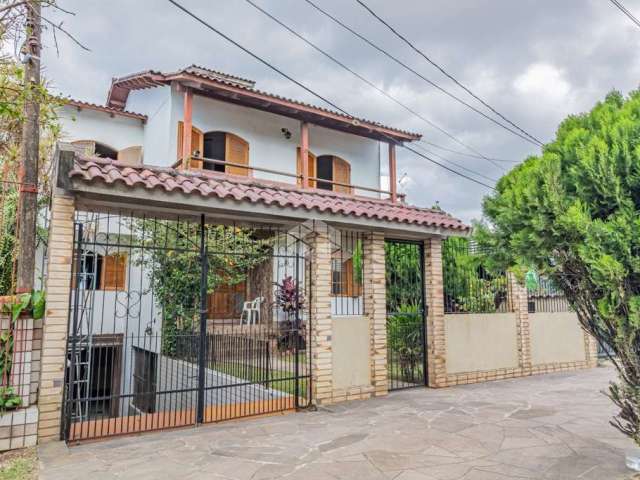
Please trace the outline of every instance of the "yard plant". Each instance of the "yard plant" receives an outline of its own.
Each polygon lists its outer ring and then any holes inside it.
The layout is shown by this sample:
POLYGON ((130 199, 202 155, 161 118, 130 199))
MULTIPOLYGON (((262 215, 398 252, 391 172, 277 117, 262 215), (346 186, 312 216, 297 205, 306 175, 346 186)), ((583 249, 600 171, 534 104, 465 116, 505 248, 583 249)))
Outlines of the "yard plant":
POLYGON ((486 222, 478 228, 477 239, 494 252, 493 260, 522 275, 532 269, 547 277, 562 290, 577 313, 580 324, 602 344, 610 347, 619 378, 611 383, 607 393, 619 410, 612 424, 640 445, 640 92, 634 91, 627 97, 612 91, 588 113, 570 116, 562 122, 553 141, 545 146, 542 155, 531 157, 500 179, 493 194, 485 199, 483 207, 486 222))

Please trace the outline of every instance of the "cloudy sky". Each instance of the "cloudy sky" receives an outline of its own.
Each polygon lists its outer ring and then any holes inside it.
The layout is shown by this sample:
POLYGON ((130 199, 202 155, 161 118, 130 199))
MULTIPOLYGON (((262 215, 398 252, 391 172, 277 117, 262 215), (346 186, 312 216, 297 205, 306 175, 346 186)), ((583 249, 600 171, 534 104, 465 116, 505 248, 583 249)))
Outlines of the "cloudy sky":
MULTIPOLYGON (((626 93, 640 85, 640 29, 606 0, 395 0, 367 0, 368 4, 442 66, 507 117, 544 142, 551 140, 559 122, 567 115, 587 110, 613 88, 626 93)), ((91 102, 104 103, 111 78, 146 69, 171 70, 193 63, 254 79, 260 89, 316 103, 321 102, 194 21, 165 0, 59 0, 61 6, 76 13, 72 16, 48 12, 51 19, 64 19, 64 26, 92 50, 88 53, 58 34, 59 56, 53 47, 53 38, 47 34, 44 61, 45 73, 55 91, 91 102)), ((371 48, 301 0, 253 0, 372 82, 485 156, 518 162, 540 150, 449 98, 371 48)), ((424 140, 456 151, 465 151, 463 147, 321 56, 243 0, 178 0, 188 8, 247 47, 351 113, 424 134, 424 140)), ((410 202, 427 207, 438 201, 444 209, 465 220, 479 217, 482 198, 488 190, 400 149, 398 172, 409 176, 406 188, 410 202)), ((480 109, 484 108, 411 50, 353 0, 314 0, 322 7, 392 53, 426 77, 480 109)), ((427 146, 447 159, 484 176, 477 179, 490 183, 485 177, 497 179, 504 171, 486 160, 450 153, 427 146)), ((640 16, 640 0, 624 0, 626 7, 640 16)), ((514 163, 498 162, 505 169, 514 163)))

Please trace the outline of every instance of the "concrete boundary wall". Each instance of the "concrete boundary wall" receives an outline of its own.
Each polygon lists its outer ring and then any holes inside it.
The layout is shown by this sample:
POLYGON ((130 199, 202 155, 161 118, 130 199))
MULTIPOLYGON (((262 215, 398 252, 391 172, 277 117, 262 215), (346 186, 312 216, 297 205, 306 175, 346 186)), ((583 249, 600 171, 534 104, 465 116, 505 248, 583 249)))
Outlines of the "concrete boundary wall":
POLYGON ((557 312, 555 313, 533 313, 529 315, 531 342, 531 356, 533 365, 542 365, 552 363, 557 363, 583 361, 585 357, 584 333, 579 324, 576 313, 572 312, 557 312))
POLYGON ((426 290, 429 307, 427 322, 427 348, 429 363, 429 387, 442 387, 586 368, 596 367, 597 363, 597 347, 595 339, 581 329, 575 314, 566 312, 532 314, 528 312, 528 302, 526 289, 518 283, 514 275, 509 274, 509 293, 512 297, 513 312, 506 314, 445 314, 443 306, 442 269, 442 250, 440 237, 425 241, 425 270, 427 275, 426 290))
POLYGON ((519 361, 517 335, 517 321, 515 313, 498 313, 494 314, 464 314, 446 315, 445 319, 446 359, 448 373, 457 373, 480 370, 513 369, 519 367, 519 361))

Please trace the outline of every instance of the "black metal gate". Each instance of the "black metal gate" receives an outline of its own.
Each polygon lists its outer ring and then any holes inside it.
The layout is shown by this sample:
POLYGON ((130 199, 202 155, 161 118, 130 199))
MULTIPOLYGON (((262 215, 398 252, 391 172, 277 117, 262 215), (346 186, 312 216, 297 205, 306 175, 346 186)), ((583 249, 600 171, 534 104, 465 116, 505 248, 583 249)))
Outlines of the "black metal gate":
POLYGON ((305 407, 310 403, 310 336, 307 291, 309 265, 306 246, 296 230, 206 224, 204 215, 199 219, 163 219, 110 213, 78 212, 73 240, 75 246, 61 435, 66 442, 198 424, 305 407))
POLYGON ((385 246, 387 333, 387 349, 388 381, 389 391, 427 385, 426 326, 425 316, 426 312, 424 281, 424 264, 423 245, 419 243, 388 240, 385 246))

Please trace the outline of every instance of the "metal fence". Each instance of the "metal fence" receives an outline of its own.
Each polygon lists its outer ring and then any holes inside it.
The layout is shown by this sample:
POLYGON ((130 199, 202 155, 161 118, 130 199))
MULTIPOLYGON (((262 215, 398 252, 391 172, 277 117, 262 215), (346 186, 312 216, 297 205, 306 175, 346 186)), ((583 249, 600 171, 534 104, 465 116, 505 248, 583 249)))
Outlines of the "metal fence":
POLYGON ((387 374, 389 389, 394 390, 427 385, 426 325, 425 319, 426 311, 426 300, 424 286, 424 260, 423 245, 419 243, 389 240, 385 242, 386 315, 387 349, 387 374))
POLYGON ((489 251, 483 250, 470 240, 463 238, 449 238, 443 241, 442 259, 443 263, 444 302, 445 312, 451 314, 488 313, 503 313, 512 311, 511 296, 509 292, 509 282, 505 271, 493 266, 490 258, 489 251))
POLYGON ((528 289, 528 309, 529 313, 556 312, 564 312, 571 311, 571 307, 563 292, 548 278, 542 276, 537 279, 537 287, 532 289, 528 289))
POLYGON ((62 437, 72 441, 225 420, 307 406, 310 399, 310 371, 308 289, 309 254, 301 231, 260 226, 210 224, 202 218, 158 218, 125 213, 77 212, 74 261, 63 412, 62 437))

